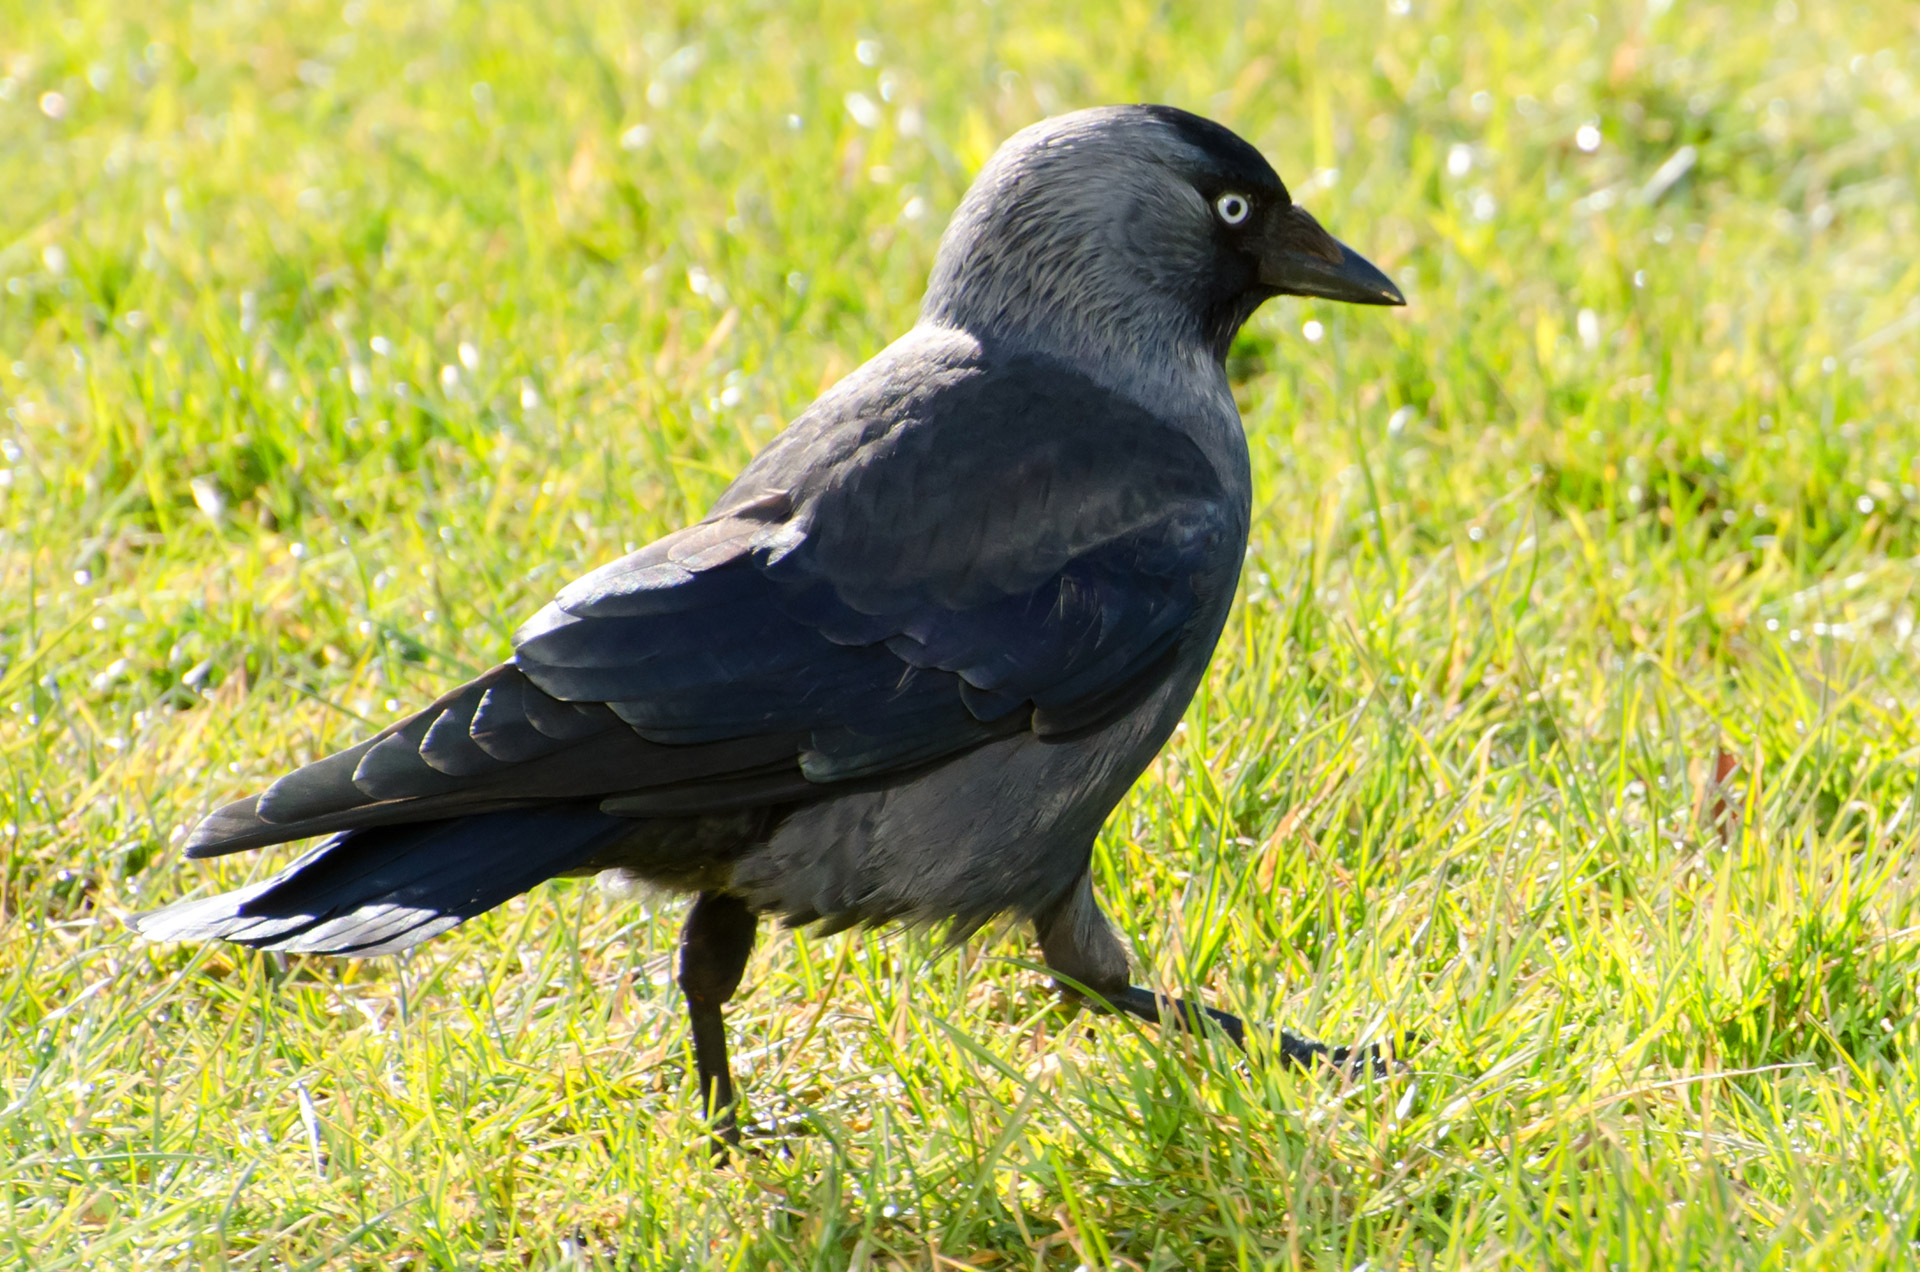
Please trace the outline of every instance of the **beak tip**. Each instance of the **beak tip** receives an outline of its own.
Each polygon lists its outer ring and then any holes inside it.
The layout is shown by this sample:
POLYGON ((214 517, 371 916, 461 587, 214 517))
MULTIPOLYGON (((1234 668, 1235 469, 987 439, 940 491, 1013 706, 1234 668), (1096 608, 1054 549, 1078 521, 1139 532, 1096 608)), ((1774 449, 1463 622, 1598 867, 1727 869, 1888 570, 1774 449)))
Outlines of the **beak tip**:
POLYGON ((1395 307, 1403 307, 1408 303, 1396 283, 1375 266, 1361 258, 1354 256, 1356 272, 1364 272, 1375 291, 1374 303, 1384 306, 1395 307))
POLYGON ((1384 307, 1405 307, 1408 303, 1400 289, 1393 283, 1382 276, 1365 294, 1352 293, 1338 298, 1354 303, 1384 307))

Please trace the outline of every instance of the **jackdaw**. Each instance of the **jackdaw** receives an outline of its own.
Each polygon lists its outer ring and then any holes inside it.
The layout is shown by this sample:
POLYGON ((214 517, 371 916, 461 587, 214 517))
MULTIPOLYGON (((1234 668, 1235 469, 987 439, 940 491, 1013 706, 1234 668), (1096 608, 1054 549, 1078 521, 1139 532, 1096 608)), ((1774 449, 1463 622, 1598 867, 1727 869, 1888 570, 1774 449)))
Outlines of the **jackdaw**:
MULTIPOLYGON (((1089 856, 1104 820, 1166 741, 1195 691, 1226 621, 1249 536, 1250 456, 1223 364, 1234 335, 1259 304, 1280 294, 1386 306, 1405 303, 1388 277, 1319 227, 1254 147, 1221 125, 1163 105, 1085 110, 1029 126, 1000 147, 965 196, 942 240, 917 325, 827 392, 754 458, 704 519, 576 580, 516 633, 512 658, 360 744, 305 766, 202 820, 186 847, 198 859, 325 834, 326 839, 267 882, 136 916, 133 926, 154 939, 219 938, 277 951, 363 956, 404 950, 553 877, 613 870, 695 894, 678 951, 703 1102, 723 1142, 738 1136, 721 1009, 738 987, 762 914, 832 930, 887 921, 944 925, 957 937, 1006 912, 1032 922, 1049 969, 1106 1008, 1191 1027, 1204 1012, 1240 1041, 1237 1018, 1130 985, 1128 957, 1093 897, 1089 856)), ((1279 1050, 1294 1061, 1346 1054, 1284 1033, 1279 1050)))

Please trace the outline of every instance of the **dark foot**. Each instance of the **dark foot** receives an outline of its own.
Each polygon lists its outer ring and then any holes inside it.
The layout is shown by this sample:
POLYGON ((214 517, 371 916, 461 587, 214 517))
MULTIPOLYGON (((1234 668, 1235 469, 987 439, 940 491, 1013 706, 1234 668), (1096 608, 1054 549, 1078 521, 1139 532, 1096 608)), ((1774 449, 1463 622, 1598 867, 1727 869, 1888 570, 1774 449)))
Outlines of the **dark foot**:
POLYGON ((793 1153, 793 1141, 802 1137, 820 1134, 819 1128, 810 1118, 798 1116, 764 1118, 748 1125, 740 1130, 736 1147, 742 1152, 757 1159, 765 1159, 776 1154, 791 1157, 793 1153))
POLYGON ((709 1123, 710 1157, 715 1166, 725 1165, 740 1146, 742 1137, 737 1118, 737 1105, 729 1103, 709 1123))
MULTIPOLYGON (((1088 1001, 1150 1021, 1198 1033, 1208 1018, 1237 1045, 1245 1049, 1247 1028, 1237 1016, 1197 1003, 1160 995, 1129 983, 1127 954, 1093 898, 1090 875, 1083 874, 1054 910, 1036 917, 1035 926, 1045 960, 1061 989, 1086 995, 1088 1001)), ((1345 1070, 1385 1075, 1390 1057, 1379 1046, 1333 1047, 1282 1030, 1276 1031, 1281 1056, 1286 1062, 1300 1066, 1327 1065, 1345 1070)))
MULTIPOLYGON (((1247 1029, 1241 1018, 1212 1007, 1182 999, 1158 995, 1142 987, 1130 986, 1121 991, 1104 996, 1109 1007, 1147 1021, 1199 1033, 1204 1020, 1211 1020, 1237 1046, 1245 1050, 1247 1029)), ((1276 1030, 1281 1058, 1287 1063, 1302 1067, 1325 1065, 1359 1074, 1371 1070, 1375 1076, 1385 1077, 1391 1056, 1374 1043, 1362 1047, 1330 1046, 1283 1029, 1276 1030)))

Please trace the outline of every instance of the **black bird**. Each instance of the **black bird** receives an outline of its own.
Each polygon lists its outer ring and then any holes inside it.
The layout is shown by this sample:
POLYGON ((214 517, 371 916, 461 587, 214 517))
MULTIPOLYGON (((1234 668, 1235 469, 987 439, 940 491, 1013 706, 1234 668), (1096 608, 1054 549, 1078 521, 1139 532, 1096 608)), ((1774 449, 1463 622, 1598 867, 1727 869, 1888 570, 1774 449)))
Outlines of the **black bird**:
MULTIPOLYGON (((1240 1041, 1239 1020, 1131 985, 1127 957, 1092 895, 1089 861, 1097 830, 1172 732, 1200 681, 1229 612, 1249 534, 1249 453, 1222 363, 1236 331, 1264 300, 1288 294, 1383 306, 1405 303, 1392 282, 1308 216, 1255 147, 1220 125, 1167 106, 1085 110, 1030 126, 1002 146, 968 192, 944 236, 917 326, 824 395, 753 460, 703 520, 581 577, 517 632, 511 659, 361 744, 303 767, 199 823, 186 851, 201 858, 321 835, 330 836, 269 882, 139 915, 133 925, 153 939, 219 938, 273 950, 365 956, 404 950, 553 877, 613 869, 696 894, 679 957, 703 1099, 725 1140, 737 1136, 721 1008, 738 987, 762 913, 831 930, 896 920, 966 932, 1007 911, 1033 922, 1047 966, 1112 1009, 1190 1027, 1203 1009, 1240 1041)), ((1346 1055, 1286 1034, 1281 1051, 1294 1060, 1346 1055)))

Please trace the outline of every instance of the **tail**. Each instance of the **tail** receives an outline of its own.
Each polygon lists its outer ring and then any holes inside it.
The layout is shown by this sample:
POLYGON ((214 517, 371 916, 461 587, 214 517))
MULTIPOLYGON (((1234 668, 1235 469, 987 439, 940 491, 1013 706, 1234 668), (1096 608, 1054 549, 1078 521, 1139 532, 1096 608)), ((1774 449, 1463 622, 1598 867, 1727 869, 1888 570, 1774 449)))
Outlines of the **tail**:
POLYGON ((132 917, 129 925, 152 940, 224 939, 264 949, 357 956, 392 953, 411 947, 585 862, 634 828, 634 821, 591 808, 549 806, 347 831, 325 841, 270 880, 209 898, 182 902, 132 917))

